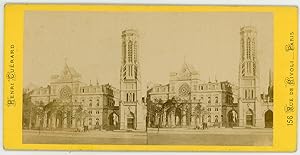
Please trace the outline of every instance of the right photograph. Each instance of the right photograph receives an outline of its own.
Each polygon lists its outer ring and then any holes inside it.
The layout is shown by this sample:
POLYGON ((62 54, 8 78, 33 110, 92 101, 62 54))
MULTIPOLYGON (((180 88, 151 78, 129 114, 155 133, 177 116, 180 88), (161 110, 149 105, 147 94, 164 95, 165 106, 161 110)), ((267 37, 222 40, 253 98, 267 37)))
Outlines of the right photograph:
MULTIPOLYGON (((173 61, 173 55, 169 55, 167 64, 177 63, 182 64, 178 69, 168 73, 168 81, 164 83, 149 82, 147 88, 147 126, 151 132, 148 138, 151 144, 182 144, 227 145, 250 145, 255 146, 264 145, 272 145, 273 137, 273 52, 273 39, 271 22, 269 29, 263 29, 259 26, 266 23, 255 23, 250 21, 248 25, 240 25, 240 29, 232 29, 232 27, 225 27, 229 25, 225 19, 223 25, 211 25, 207 27, 207 31, 219 31, 219 34, 212 32, 212 35, 205 34, 205 39, 199 40, 199 45, 206 43, 211 46, 204 45, 193 52, 186 51, 181 61, 173 61), (232 51, 227 50, 230 45, 220 46, 225 44, 233 44, 232 51), (232 35, 224 36, 228 31, 232 31, 232 35), (238 47, 240 51, 234 51, 238 47)), ((184 49, 181 45, 192 40, 192 35, 190 39, 178 41, 178 45, 173 45, 184 49)), ((171 41, 182 37, 170 38, 171 41)), ((268 18, 272 19, 271 14, 268 18)), ((160 77, 163 75, 156 75, 160 77)))

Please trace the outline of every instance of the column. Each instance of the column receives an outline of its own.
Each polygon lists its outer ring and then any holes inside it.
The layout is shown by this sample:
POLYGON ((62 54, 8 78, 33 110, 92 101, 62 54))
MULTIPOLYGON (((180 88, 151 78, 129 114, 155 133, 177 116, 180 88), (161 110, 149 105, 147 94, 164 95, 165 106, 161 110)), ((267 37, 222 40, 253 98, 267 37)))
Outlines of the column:
POLYGON ((165 127, 166 125, 166 117, 167 119, 166 115, 166 111, 165 110, 162 116, 162 126, 165 127))
POLYGON ((159 117, 158 114, 155 114, 155 120, 154 124, 157 125, 158 125, 159 121, 159 117))
POLYGON ((181 124, 182 126, 186 126, 186 111, 184 109, 182 112, 181 124))
POLYGON ((43 126, 43 128, 47 128, 47 118, 48 120, 47 116, 47 112, 44 112, 43 126))
POLYGON ((71 116, 72 116, 71 120, 72 126, 72 128, 76 128, 77 127, 76 122, 77 124, 75 116, 75 110, 72 110, 71 116))
POLYGON ((52 127, 52 116, 51 118, 52 114, 52 112, 49 117, 50 118, 46 118, 50 121, 47 122, 47 126, 50 130, 52 127))
POLYGON ((195 117, 195 122, 196 126, 200 126, 200 118, 199 117, 195 117))
POLYGON ((171 113, 171 127, 174 127, 176 123, 175 120, 176 122, 175 117, 175 112, 173 110, 171 113))
POLYGON ((56 128, 56 119, 55 114, 52 114, 51 117, 51 128, 56 128))
POLYGON ((193 115, 191 115, 191 126, 195 126, 196 125, 195 120, 195 116, 193 115))
POLYGON ((191 106, 191 126, 194 127, 196 126, 196 117, 194 113, 196 112, 194 111, 196 106, 197 105, 193 104, 191 106))
POLYGON ((40 118, 37 114, 36 116, 35 125, 36 128, 40 126, 40 118))
POLYGON ((66 112, 65 114, 64 112, 62 120, 63 122, 63 128, 67 128, 67 124, 68 124, 67 120, 68 120, 66 112))
POLYGON ((76 128, 76 119, 74 118, 71 119, 72 126, 70 127, 75 128, 76 128))
POLYGON ((58 128, 60 123, 60 119, 57 119, 56 117, 56 122, 55 127, 58 128))

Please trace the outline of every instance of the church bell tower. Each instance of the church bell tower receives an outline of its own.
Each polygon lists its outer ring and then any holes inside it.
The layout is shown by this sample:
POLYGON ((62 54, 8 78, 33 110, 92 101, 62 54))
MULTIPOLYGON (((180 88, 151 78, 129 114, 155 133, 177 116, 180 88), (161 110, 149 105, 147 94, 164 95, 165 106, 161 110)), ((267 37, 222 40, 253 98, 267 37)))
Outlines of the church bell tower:
POLYGON ((138 49, 138 34, 136 30, 129 29, 122 32, 122 54, 121 61, 120 80, 121 102, 120 108, 121 112, 121 120, 120 129, 145 129, 145 121, 143 107, 141 92, 141 83, 140 66, 138 49))
POLYGON ((257 35, 256 28, 252 26, 245 26, 240 29, 240 53, 239 76, 239 126, 251 127, 252 126, 260 126, 261 122, 260 114, 260 103, 258 102, 259 96, 259 78, 257 66, 257 35))

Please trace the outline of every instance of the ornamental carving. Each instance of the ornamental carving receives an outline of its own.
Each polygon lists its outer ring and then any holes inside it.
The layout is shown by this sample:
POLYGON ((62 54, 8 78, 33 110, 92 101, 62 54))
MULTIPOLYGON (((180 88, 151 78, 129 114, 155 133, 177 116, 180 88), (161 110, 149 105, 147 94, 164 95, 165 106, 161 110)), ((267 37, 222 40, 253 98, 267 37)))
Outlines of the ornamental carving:
POLYGON ((184 97, 188 96, 189 95, 190 95, 191 90, 189 85, 186 83, 182 84, 179 88, 179 96, 184 97))
POLYGON ((71 98, 72 92, 70 87, 68 86, 63 86, 65 87, 61 88, 60 93, 60 99, 63 100, 67 100, 71 98))

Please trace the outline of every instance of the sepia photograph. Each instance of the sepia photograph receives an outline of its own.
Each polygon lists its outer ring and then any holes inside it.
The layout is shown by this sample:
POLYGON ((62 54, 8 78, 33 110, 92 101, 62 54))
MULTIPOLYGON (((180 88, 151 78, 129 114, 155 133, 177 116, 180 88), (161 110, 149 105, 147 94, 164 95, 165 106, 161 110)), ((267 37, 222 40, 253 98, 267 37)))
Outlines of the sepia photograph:
POLYGON ((273 14, 266 12, 152 12, 68 11, 24 11, 23 93, 22 114, 22 144, 64 144, 151 145, 257 146, 273 146, 273 98, 273 49, 273 14))

